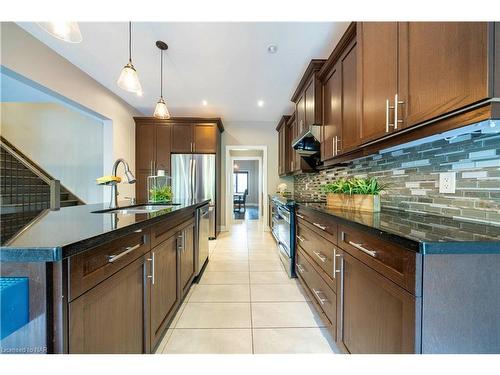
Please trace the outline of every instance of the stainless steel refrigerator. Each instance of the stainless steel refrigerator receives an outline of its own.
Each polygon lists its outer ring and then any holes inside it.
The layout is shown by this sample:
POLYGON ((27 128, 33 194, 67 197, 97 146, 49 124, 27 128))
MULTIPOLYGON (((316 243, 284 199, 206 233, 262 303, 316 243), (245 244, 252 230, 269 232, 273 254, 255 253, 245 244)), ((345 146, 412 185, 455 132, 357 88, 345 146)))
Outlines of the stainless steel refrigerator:
POLYGON ((216 159, 215 155, 209 154, 171 154, 171 160, 172 180, 173 198, 174 202, 181 202, 210 199, 209 212, 209 234, 210 238, 215 238, 216 234, 215 211, 216 171, 216 159))

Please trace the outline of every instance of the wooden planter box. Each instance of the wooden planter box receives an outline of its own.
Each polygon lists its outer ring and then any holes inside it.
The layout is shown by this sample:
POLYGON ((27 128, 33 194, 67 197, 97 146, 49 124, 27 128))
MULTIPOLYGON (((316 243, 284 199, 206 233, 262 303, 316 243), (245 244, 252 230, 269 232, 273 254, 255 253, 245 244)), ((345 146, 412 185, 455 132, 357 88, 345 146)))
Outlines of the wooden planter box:
POLYGON ((328 193, 327 196, 327 208, 350 210, 362 211, 371 212, 380 212, 380 195, 368 195, 356 194, 352 195, 344 194, 338 194, 328 193))

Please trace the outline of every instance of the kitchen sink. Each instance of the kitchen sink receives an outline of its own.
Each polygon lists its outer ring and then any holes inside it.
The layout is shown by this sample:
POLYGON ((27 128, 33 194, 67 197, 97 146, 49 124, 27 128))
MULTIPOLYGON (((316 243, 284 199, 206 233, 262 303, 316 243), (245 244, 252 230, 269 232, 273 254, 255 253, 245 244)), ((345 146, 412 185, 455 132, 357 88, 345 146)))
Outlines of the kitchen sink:
POLYGON ((175 204, 142 205, 122 207, 119 208, 95 211, 92 213, 110 213, 131 214, 137 214, 152 213, 160 211, 166 209, 172 208, 180 204, 175 204))

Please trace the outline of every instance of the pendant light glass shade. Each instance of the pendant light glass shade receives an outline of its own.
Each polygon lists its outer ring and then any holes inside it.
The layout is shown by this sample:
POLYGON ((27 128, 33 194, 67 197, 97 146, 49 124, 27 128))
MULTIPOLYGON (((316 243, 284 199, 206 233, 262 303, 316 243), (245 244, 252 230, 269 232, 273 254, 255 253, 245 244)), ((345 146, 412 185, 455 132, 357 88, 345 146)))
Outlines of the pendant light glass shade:
POLYGON ((136 93, 137 95, 142 96, 142 89, 137 72, 133 64, 132 65, 131 50, 132 28, 131 22, 129 22, 129 56, 129 60, 127 64, 123 68, 117 81, 118 86, 124 90, 130 92, 136 93))
POLYGON ((156 41, 156 45, 160 50, 160 98, 156 105, 155 110, 153 116, 159 119, 170 119, 170 114, 163 98, 163 51, 168 49, 168 45, 161 41, 156 41))
POLYGON ((160 99, 156 105, 154 113, 153 117, 154 116, 155 118, 164 119, 168 119, 170 118, 170 114, 167 107, 165 102, 163 98, 160 98, 160 99))
POLYGON ((77 22, 70 22, 58 21, 56 22, 39 22, 38 25, 43 29, 54 37, 61 40, 72 43, 80 43, 83 39, 77 22))
POLYGON ((142 89, 137 72, 130 60, 129 63, 123 67, 117 83, 119 87, 127 91, 132 92, 138 94, 142 94, 142 89))

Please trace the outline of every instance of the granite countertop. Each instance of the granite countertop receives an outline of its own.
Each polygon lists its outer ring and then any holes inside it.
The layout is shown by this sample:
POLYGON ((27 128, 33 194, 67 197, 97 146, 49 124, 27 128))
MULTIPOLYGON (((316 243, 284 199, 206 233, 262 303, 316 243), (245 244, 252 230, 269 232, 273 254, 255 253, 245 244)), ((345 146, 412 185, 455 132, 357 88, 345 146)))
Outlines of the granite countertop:
POLYGON ((394 209, 383 209, 378 213, 373 213, 339 210, 328 208, 325 203, 306 203, 294 202, 298 206, 307 207, 332 216, 348 224, 352 223, 384 238, 400 244, 405 247, 423 254, 462 254, 485 253, 500 253, 500 226, 491 225, 456 219, 457 218, 418 213, 394 209))
POLYGON ((108 209, 109 203, 91 204, 62 208, 56 211, 44 210, 25 227, 14 236, 0 245, 0 261, 7 261, 31 262, 36 261, 58 261, 94 246, 98 242, 105 240, 111 240, 122 236, 132 231, 165 219, 168 215, 185 210, 199 207, 209 202, 209 200, 180 203, 153 213, 119 213, 114 212, 94 213, 94 212, 108 209))

